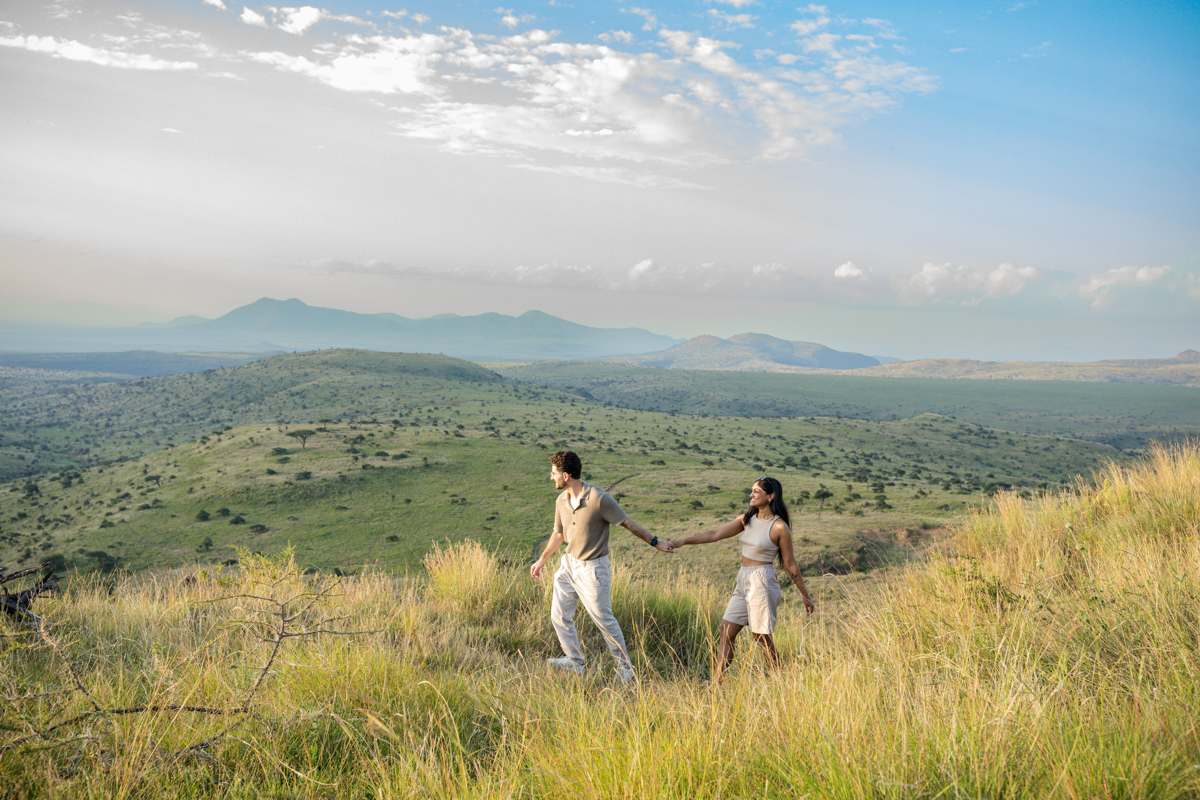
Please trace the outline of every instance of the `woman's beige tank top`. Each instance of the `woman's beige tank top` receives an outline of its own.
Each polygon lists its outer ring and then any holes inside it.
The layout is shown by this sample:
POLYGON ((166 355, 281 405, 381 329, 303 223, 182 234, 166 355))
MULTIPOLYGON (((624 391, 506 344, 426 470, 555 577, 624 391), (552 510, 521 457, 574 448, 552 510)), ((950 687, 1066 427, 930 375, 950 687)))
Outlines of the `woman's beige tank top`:
POLYGON ((753 560, 768 563, 772 562, 779 551, 779 547, 771 541, 770 530, 778 517, 772 517, 766 520, 759 519, 756 515, 751 517, 740 537, 743 557, 753 560))

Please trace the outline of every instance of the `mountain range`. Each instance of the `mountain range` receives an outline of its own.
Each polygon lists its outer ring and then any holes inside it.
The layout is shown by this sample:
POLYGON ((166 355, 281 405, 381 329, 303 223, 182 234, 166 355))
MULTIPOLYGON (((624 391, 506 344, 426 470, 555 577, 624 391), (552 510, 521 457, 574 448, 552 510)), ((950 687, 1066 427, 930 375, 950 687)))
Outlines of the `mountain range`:
POLYGON ((46 352, 137 350, 252 353, 342 348, 354 348, 393 352, 439 353, 472 360, 533 361, 556 359, 582 359, 615 354, 652 352, 673 346, 683 341, 639 328, 598 328, 577 324, 536 310, 516 317, 494 313, 466 316, 444 314, 416 320, 391 313, 366 314, 308 305, 297 299, 281 300, 263 298, 210 321, 190 316, 159 324, 144 324, 135 328, 66 328, 59 326, 7 325, 0 334, 3 350, 46 352))
POLYGON ((839 351, 817 343, 790 341, 763 334, 743 333, 724 339, 709 335, 701 335, 662 351, 643 354, 609 356, 591 359, 598 362, 628 364, 680 369, 729 370, 756 372, 805 372, 814 369, 857 369, 880 366, 881 360, 863 354, 839 351))

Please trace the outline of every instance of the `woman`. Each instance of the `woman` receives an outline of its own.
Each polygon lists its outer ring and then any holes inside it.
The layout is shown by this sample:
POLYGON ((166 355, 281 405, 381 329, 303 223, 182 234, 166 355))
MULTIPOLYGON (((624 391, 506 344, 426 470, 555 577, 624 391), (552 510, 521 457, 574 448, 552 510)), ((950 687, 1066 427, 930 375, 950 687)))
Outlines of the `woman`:
POLYGON ((777 480, 763 475, 756 481, 751 491, 749 510, 723 526, 671 543, 674 548, 723 540, 741 533, 743 559, 733 595, 723 616, 714 679, 719 681, 733 659, 735 640, 740 631, 748 625, 772 667, 778 663, 779 656, 773 637, 781 591, 772 563, 777 555, 802 594, 807 614, 815 610, 794 557, 788 511, 784 502, 782 486, 777 480))

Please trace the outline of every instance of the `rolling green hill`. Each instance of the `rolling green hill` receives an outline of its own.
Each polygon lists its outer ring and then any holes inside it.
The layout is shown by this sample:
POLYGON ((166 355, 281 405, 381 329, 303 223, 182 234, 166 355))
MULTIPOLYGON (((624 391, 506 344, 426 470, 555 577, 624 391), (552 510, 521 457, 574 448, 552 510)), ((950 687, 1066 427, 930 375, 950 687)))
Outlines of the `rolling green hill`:
POLYGON ((70 373, 12 370, 0 389, 0 477, 33 474, 50 469, 86 466, 149 453, 220 427, 300 419, 349 419, 382 415, 395 408, 395 397, 404 396, 410 404, 439 394, 450 381, 457 389, 464 385, 493 386, 504 382, 498 375, 469 362, 438 355, 381 353, 369 351, 333 350, 274 356, 239 367, 113 383, 112 376, 83 375, 75 382, 70 373))
MULTIPOLYGON (((0 486, 0 560, 25 564, 46 559, 84 569, 142 568, 228 560, 235 545, 272 553, 291 543, 304 566, 353 572, 370 563, 399 570, 414 568, 434 541, 477 539, 509 559, 525 560, 550 529, 553 492, 548 480, 548 454, 567 446, 581 453, 589 479, 617 494, 630 513, 660 535, 672 536, 716 525, 744 507, 748 485, 765 471, 779 478, 795 510, 800 558, 813 571, 846 570, 862 565, 864 533, 934 528, 1006 486, 1029 494, 1073 479, 1121 453, 1097 443, 1004 432, 928 413, 895 422, 828 418, 709 418, 615 408, 557 390, 512 382, 470 363, 434 356, 330 351, 272 357, 233 369, 118 384, 70 387, 49 410, 29 398, 16 404, 62 438, 130 455, 125 461, 13 479, 0 486)), ((637 540, 618 531, 613 552, 633 570, 654 568, 637 540)), ((734 549, 714 548, 696 563, 729 561, 734 549)))

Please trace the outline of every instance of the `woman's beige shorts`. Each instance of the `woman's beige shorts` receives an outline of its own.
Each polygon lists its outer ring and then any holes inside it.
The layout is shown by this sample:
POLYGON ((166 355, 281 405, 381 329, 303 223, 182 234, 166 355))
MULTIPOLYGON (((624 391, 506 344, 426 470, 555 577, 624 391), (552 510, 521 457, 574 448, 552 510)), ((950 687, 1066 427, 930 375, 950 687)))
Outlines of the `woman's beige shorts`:
POLYGON ((761 565, 750 567, 740 567, 734 593, 723 615, 724 620, 742 626, 749 626, 753 633, 764 634, 772 634, 776 625, 778 605, 781 599, 781 589, 778 582, 775 569, 772 565, 761 565))

